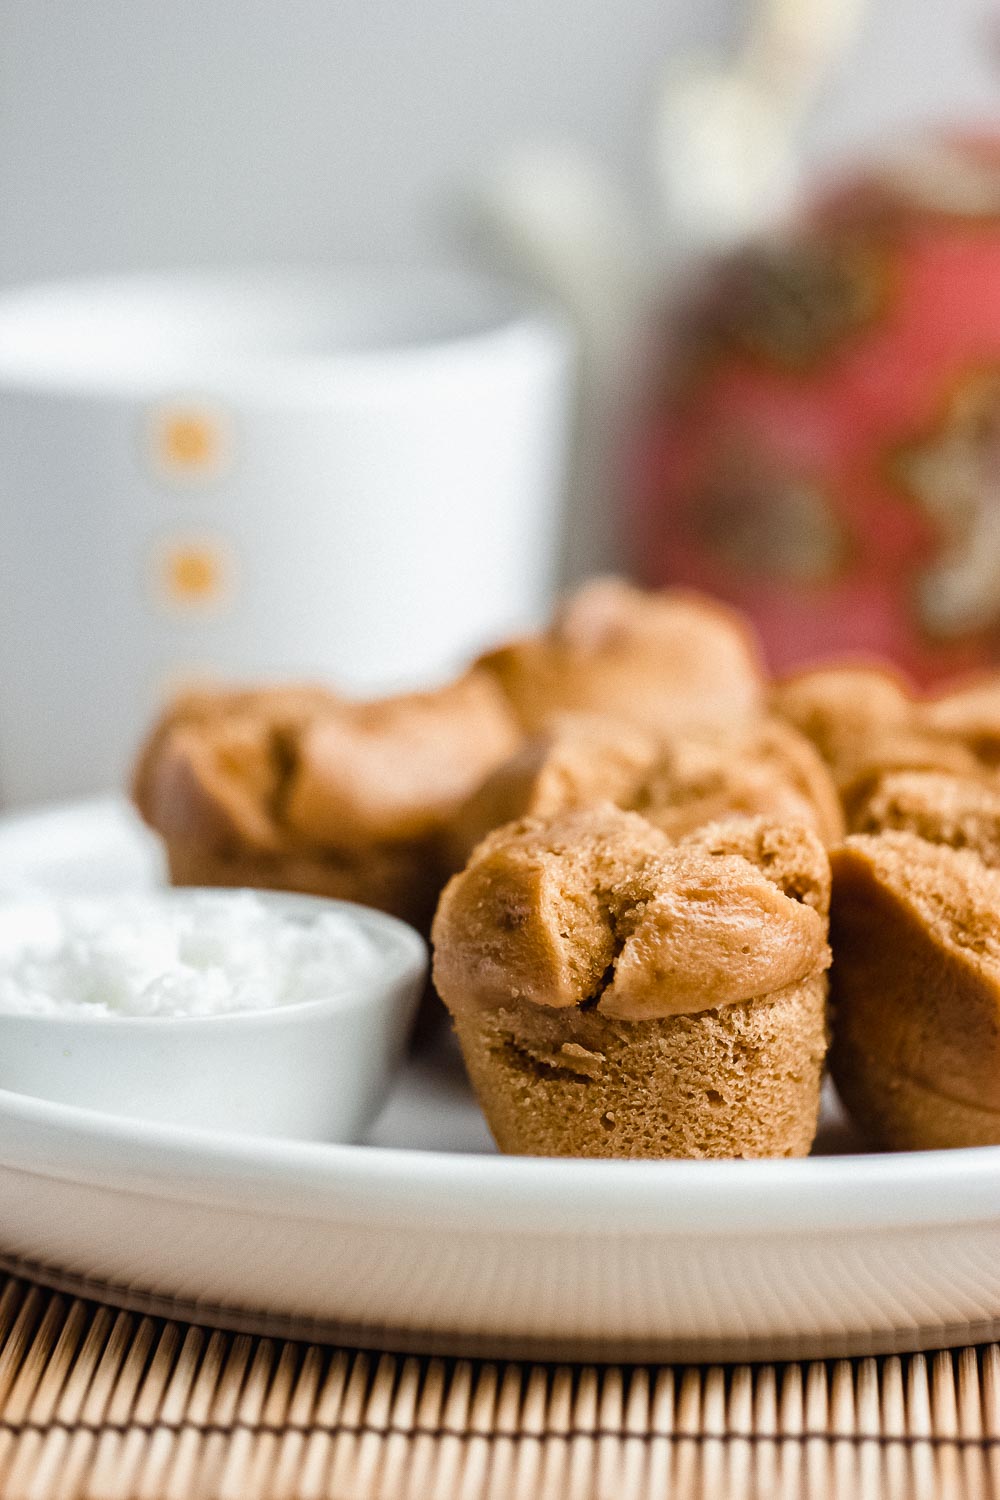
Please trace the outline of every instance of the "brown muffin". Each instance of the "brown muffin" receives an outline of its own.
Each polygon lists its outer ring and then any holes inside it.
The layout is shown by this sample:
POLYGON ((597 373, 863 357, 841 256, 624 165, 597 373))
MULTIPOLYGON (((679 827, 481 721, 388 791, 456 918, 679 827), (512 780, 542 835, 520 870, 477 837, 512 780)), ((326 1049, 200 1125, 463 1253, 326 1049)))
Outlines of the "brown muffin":
POLYGON ((178 883, 266 886, 361 900, 426 926, 447 873, 443 833, 459 805, 495 764, 511 755, 520 733, 503 696, 487 674, 472 672, 437 692, 404 695, 371 703, 349 703, 322 689, 268 689, 192 694, 177 701, 154 729, 140 757, 134 780, 134 797, 143 816, 166 840, 172 878, 178 883))
POLYGON ((911 725, 913 700, 906 679, 887 668, 871 664, 822 667, 796 673, 775 684, 771 693, 771 710, 812 741, 826 762, 836 769, 851 762, 876 738, 881 738, 886 731, 900 731, 911 725))
POLYGON ((1000 767, 1000 674, 988 672, 974 681, 925 700, 922 710, 925 721, 934 731, 955 738, 970 750, 981 765, 992 768, 1000 767))
POLYGON ((815 1132, 826 1035, 826 855, 811 829, 783 830, 773 846, 760 822, 702 831, 692 843, 675 846, 641 816, 606 805, 547 820, 527 819, 495 831, 478 847, 468 867, 445 887, 433 926, 435 983, 453 1018, 471 1080, 500 1149, 513 1153, 594 1156, 779 1156, 807 1154, 815 1132))
POLYGON ((970 777, 930 771, 899 771, 883 775, 856 811, 854 826, 858 832, 876 833, 891 830, 910 831, 931 843, 974 850, 988 867, 1000 869, 1000 781, 984 775, 970 777))
POLYGON ((707 823, 735 815, 766 816, 776 822, 809 823, 824 843, 833 843, 843 836, 844 826, 837 795, 828 770, 808 740, 779 720, 765 720, 736 737, 679 736, 665 745, 631 806, 676 840, 707 823))
POLYGON ((973 753, 965 746, 947 736, 938 736, 919 728, 911 731, 887 733, 880 737, 874 736, 865 752, 858 754, 849 766, 841 766, 835 776, 847 829, 862 832, 862 824, 869 815, 867 810, 885 779, 905 772, 933 774, 953 778, 976 779, 981 769, 973 753))
POLYGON ((479 664, 499 681, 527 733, 542 731, 554 714, 562 712, 598 713, 661 735, 690 727, 738 728, 759 712, 764 696, 762 669, 755 644, 743 619, 711 601, 679 591, 650 593, 613 578, 595 580, 567 599, 546 632, 516 640, 482 657, 479 664))
POLYGON ((906 831, 889 831, 874 835, 853 835, 832 855, 833 877, 831 940, 836 955, 831 977, 835 1019, 831 1067, 841 1098, 871 1144, 892 1149, 922 1149, 1000 1143, 1000 877, 971 849, 957 850, 906 831))
POLYGON ((511 757, 495 768, 457 811, 450 830, 453 868, 460 869, 481 839, 500 826, 523 817, 545 818, 606 802, 629 808, 659 755, 658 738, 630 724, 598 715, 562 714, 551 718, 546 729, 525 739, 511 757))
POLYGON ((849 829, 858 830, 870 825, 870 806, 884 777, 907 771, 937 773, 974 781, 1000 765, 1000 678, 991 675, 970 686, 923 699, 911 691, 901 677, 877 668, 820 668, 797 675, 774 687, 772 709, 811 739, 831 769, 849 829))
POLYGON ((708 822, 737 814, 812 823, 825 843, 835 843, 845 832, 839 802, 829 771, 810 742, 779 720, 764 721, 737 735, 686 732, 663 739, 609 719, 565 715, 544 732, 528 739, 510 760, 498 767, 458 812, 452 828, 455 867, 460 868, 478 842, 494 828, 520 817, 548 817, 607 801, 627 810, 636 810, 675 841, 708 822))
POLYGON ((693 852, 700 851, 715 857, 738 855, 759 869, 767 878, 790 898, 814 909, 825 922, 828 918, 831 896, 831 869, 828 854, 818 840, 805 834, 804 825, 792 823, 778 824, 765 817, 736 817, 702 826, 683 840, 683 847, 693 852))

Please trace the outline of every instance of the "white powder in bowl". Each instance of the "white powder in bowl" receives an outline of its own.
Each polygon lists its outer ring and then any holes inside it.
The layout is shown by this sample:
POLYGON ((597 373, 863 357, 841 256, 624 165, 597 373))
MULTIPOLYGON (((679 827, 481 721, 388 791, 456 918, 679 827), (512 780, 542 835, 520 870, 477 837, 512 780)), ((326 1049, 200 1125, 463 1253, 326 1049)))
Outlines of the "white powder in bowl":
POLYGON ((337 909, 295 912, 274 907, 249 891, 194 892, 93 899, 75 899, 0 909, 0 1012, 19 1014, 158 1017, 203 1016, 267 1009, 331 996, 352 980, 367 977, 379 964, 379 951, 374 938, 350 912, 337 909))

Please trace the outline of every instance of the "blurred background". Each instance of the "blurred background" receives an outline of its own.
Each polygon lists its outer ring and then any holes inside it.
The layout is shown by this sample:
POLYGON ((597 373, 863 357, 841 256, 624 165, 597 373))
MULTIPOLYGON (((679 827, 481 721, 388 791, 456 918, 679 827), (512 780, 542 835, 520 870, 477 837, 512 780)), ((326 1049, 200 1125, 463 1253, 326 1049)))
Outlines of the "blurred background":
MULTIPOLYGON (((0 279, 7 282, 83 272, 248 260, 353 259, 454 255, 462 192, 472 190, 508 148, 540 140, 574 143, 604 164, 638 196, 648 190, 656 94, 667 66, 692 51, 727 58, 744 42, 755 7, 747 0, 630 0, 624 8, 596 0, 260 0, 99 0, 60 9, 59 24, 38 0, 0 0, 0 279)), ((1000 8, 991 0, 866 0, 852 36, 801 131, 801 150, 809 168, 826 171, 925 123, 991 121, 1000 103, 1000 8)))
POLYGON ((604 569, 705 589, 748 610, 776 669, 843 652, 887 654, 923 683, 993 663, 1000 645, 1000 5, 982 0, 658 0, 404 0, 102 0, 53 12, 32 0, 0 0, 0 566, 0 788, 13 803, 114 785, 154 708, 178 685, 223 676, 318 676, 367 693, 438 680, 487 643, 543 617, 557 588, 604 569), (28 283, 96 278, 81 289, 23 293, 28 283), (192 271, 230 269, 238 279, 191 281, 192 271))

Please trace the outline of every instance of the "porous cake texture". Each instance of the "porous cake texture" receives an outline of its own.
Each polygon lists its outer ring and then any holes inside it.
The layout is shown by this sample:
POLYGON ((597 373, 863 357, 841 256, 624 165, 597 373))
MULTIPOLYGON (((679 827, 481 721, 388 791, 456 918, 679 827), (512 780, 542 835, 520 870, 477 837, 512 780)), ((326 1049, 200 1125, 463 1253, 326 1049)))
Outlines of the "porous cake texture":
POLYGON ((808 824, 771 829, 764 820, 733 820, 676 845, 644 818, 606 804, 548 820, 528 819, 506 826, 480 843, 466 869, 445 888, 434 924, 435 982, 452 1015, 470 1077, 500 1149, 515 1153, 593 1156, 782 1156, 807 1154, 815 1133, 826 1044, 826 1003, 828 863, 822 844, 808 824))

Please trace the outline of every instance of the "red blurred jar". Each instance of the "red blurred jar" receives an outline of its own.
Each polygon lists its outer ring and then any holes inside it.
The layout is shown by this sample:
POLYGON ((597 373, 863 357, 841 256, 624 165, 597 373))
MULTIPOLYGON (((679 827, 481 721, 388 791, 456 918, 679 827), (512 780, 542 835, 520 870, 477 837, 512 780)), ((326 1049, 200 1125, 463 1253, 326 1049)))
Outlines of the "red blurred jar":
POLYGON ((760 629, 770 661, 779 671, 816 657, 862 652, 886 654, 923 683, 1000 661, 1000 139, 942 143, 893 171, 864 175, 819 203, 789 236, 749 249, 716 270, 701 297, 672 328, 669 370, 648 403, 637 446, 630 523, 637 571, 649 584, 680 583, 710 591, 746 609, 760 629))

